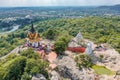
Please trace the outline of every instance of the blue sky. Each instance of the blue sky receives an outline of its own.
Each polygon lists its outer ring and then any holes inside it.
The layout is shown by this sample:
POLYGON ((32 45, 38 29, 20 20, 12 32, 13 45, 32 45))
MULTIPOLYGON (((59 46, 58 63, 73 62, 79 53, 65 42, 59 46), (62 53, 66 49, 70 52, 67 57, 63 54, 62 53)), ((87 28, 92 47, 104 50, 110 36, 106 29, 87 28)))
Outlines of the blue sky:
POLYGON ((120 0, 0 0, 0 7, 9 7, 24 6, 94 6, 107 5, 111 5, 120 4, 120 0))

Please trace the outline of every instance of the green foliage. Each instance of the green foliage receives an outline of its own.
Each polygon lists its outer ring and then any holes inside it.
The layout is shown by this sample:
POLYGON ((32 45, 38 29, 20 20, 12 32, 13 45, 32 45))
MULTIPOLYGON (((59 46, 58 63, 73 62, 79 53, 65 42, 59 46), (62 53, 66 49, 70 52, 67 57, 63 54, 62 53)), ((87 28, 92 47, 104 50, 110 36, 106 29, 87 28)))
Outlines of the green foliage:
POLYGON ((0 43, 0 57, 5 55, 9 53, 10 51, 11 53, 11 49, 12 50, 16 47, 24 43, 24 40, 19 38, 21 37, 20 36, 18 37, 14 36, 16 35, 12 33, 7 35, 1 36, 0 43))
POLYGON ((9 46, 9 44, 6 44, 8 43, 3 41, 0 46, 1 47, 9 46))
POLYGON ((60 19, 50 20, 38 23, 38 25, 39 25, 37 29, 39 30, 39 29, 41 30, 42 28, 42 33, 44 30, 44 33, 50 29, 57 30, 57 32, 62 33, 60 34, 64 35, 63 31, 68 31, 69 34, 73 36, 77 36, 76 35, 80 30, 81 32, 84 37, 84 38, 89 39, 95 42, 96 43, 108 43, 112 45, 116 50, 120 51, 119 45, 120 41, 120 36, 119 38, 120 32, 120 24, 119 26, 120 21, 117 19, 120 19, 120 17, 83 17, 85 18, 70 19, 72 18, 66 19, 60 19), (115 38, 117 39, 114 39, 115 38))
MULTIPOLYGON (((36 29, 42 36, 43 37, 50 39, 55 39, 55 40, 62 35, 67 34, 63 32, 67 31, 70 35, 75 36, 80 30, 85 39, 89 39, 93 41, 98 44, 103 43, 108 43, 118 51, 120 52, 120 34, 120 24, 119 26, 120 20, 119 22, 120 17, 85 17, 83 18, 75 18, 77 19, 70 18, 56 19, 44 21, 39 21, 41 22, 36 23, 38 27, 36 27, 36 29)), ((18 30, 13 33, 11 33, 8 35, 0 36, 0 56, 3 56, 7 54, 17 46, 23 44, 25 41, 26 33, 27 35, 26 30, 30 29, 29 28, 29 26, 25 26, 18 30)), ((68 36, 65 37, 68 38, 68 36)))
POLYGON ((20 53, 22 57, 23 56, 24 56, 28 58, 39 59, 40 59, 40 57, 37 53, 36 54, 32 48, 28 48, 28 49, 20 53))
POLYGON ((47 67, 48 63, 44 61, 32 59, 28 59, 26 64, 25 71, 26 72, 29 74, 33 75, 39 73, 46 75, 48 75, 43 73, 46 72, 45 68, 47 67))
POLYGON ((58 33, 56 29, 52 28, 49 29, 45 32, 43 36, 48 39, 53 40, 57 37, 58 33))
POLYGON ((66 49, 66 47, 67 47, 65 42, 63 41, 56 41, 54 47, 55 45, 55 50, 58 54, 62 54, 66 49))
MULTIPOLYGON (((83 18, 71 18, 57 19, 44 21, 37 23, 38 27, 36 27, 38 31, 42 35, 49 39, 52 39, 56 40, 55 45, 55 50, 59 55, 59 53, 63 53, 66 49, 67 45, 71 38, 71 34, 73 36, 75 36, 80 30, 85 39, 89 39, 95 42, 96 43, 105 43, 112 44, 110 45, 116 49, 116 50, 120 52, 120 17, 85 17, 83 18)), ((0 62, 0 79, 3 80, 7 80, 9 79, 6 78, 10 78, 9 80, 13 80, 16 79, 20 80, 20 76, 22 75, 22 80, 30 80, 31 76, 37 73, 42 73, 47 75, 47 71, 45 69, 47 66, 47 62, 43 62, 38 58, 40 58, 37 53, 36 53, 31 49, 29 49, 21 53, 22 56, 14 56, 8 57, 0 62), (11 74, 10 74, 11 72, 13 73, 11 74), (17 63, 19 62, 20 64, 17 63), (15 71, 17 71, 18 69, 18 72, 15 71), (12 76, 15 75, 14 77, 12 76), (26 59, 28 60, 25 60, 26 59), (23 65, 24 64, 26 65, 23 65), (15 67, 16 66, 18 67, 15 67), (32 66, 34 67, 31 67, 32 66)), ((29 29, 29 26, 23 27, 13 33, 8 34, 4 35, 0 35, 0 57, 5 55, 7 54, 16 47, 24 43, 27 32, 25 31, 29 29)), ((79 68, 84 67, 91 67, 92 64, 89 57, 86 55, 76 56, 75 60, 77 63, 77 65, 79 68)), ((101 57, 102 59, 102 56, 101 57)))
POLYGON ((21 56, 16 57, 15 59, 8 61, 7 62, 7 63, 2 64, 2 66, 0 68, 0 78, 3 80, 20 80, 21 77, 24 71, 24 69, 26 62, 26 58, 21 56))
POLYGON ((17 55, 11 54, 10 55, 6 57, 6 58, 1 60, 0 62, 0 66, 1 66, 11 60, 17 57, 17 55))
POLYGON ((104 55, 100 55, 101 60, 103 57, 104 59, 104 55))
POLYGON ((0 61, 0 79, 3 80, 31 80, 32 76, 38 73, 43 74, 47 79, 48 77, 48 73, 46 69, 47 66, 48 68, 48 63, 45 61, 41 60, 41 59, 37 53, 35 53, 33 49, 30 48, 28 49, 27 50, 20 53, 22 55, 18 55, 12 54, 10 55, 4 59, 0 61))
POLYGON ((72 38, 67 31, 61 31, 63 32, 59 32, 61 33, 59 34, 57 39, 58 41, 62 41, 65 42, 66 45, 68 45, 68 43, 71 39, 72 38))
POLYGON ((21 55, 27 57, 27 60, 24 74, 22 75, 22 79, 24 80, 28 80, 26 79, 30 80, 31 79, 31 75, 32 76, 35 74, 40 73, 44 75, 44 77, 45 75, 47 79, 48 78, 48 74, 46 70, 46 68, 48 65, 49 64, 45 61, 42 61, 39 55, 37 53, 36 54, 32 48, 31 48, 27 49, 27 50, 20 53, 21 55), (25 76, 26 76, 26 77, 25 78, 25 76))
POLYGON ((66 49, 69 41, 71 40, 71 36, 66 32, 63 33, 65 34, 60 34, 56 41, 54 47, 55 45, 55 50, 58 54, 62 54, 66 49))
POLYGON ((30 75, 26 72, 24 72, 21 78, 21 80, 31 80, 32 76, 30 75))
POLYGON ((77 67, 78 65, 79 69, 82 69, 82 67, 88 68, 92 67, 91 59, 88 55, 84 54, 80 55, 79 55, 75 57, 75 61, 77 62, 77 67))

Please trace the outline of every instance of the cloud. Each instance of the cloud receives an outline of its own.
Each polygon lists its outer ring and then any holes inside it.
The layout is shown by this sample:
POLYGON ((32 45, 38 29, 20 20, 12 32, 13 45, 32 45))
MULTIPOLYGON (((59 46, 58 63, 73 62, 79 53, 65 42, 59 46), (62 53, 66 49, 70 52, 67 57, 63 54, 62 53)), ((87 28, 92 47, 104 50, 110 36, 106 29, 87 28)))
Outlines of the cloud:
POLYGON ((87 6, 94 5, 92 6, 97 5, 109 5, 120 4, 120 0, 0 0, 0 5, 1 7, 10 6, 87 6))

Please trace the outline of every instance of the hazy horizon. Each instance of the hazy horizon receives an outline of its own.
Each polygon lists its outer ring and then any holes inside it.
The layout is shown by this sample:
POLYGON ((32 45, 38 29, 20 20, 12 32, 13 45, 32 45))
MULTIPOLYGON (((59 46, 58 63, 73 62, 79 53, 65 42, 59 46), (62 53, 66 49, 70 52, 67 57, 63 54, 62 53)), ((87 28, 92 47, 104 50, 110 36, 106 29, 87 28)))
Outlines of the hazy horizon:
POLYGON ((44 6, 42 7, 47 6, 102 6, 107 5, 105 6, 120 4, 120 0, 113 0, 115 1, 111 0, 95 0, 97 1, 93 0, 88 0, 90 1, 86 0, 0 0, 0 7, 40 7, 44 6))

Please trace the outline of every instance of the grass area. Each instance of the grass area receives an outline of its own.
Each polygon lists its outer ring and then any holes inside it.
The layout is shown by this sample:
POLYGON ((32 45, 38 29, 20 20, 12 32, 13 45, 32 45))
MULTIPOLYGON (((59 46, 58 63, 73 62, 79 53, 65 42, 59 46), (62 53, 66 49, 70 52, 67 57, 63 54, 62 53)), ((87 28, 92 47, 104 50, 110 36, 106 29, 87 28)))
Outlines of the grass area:
POLYGON ((95 65, 91 67, 95 70, 96 73, 102 75, 103 74, 110 75, 114 75, 115 73, 115 72, 108 69, 104 66, 101 66, 95 65))

